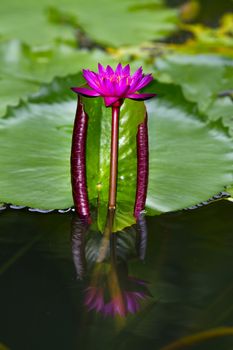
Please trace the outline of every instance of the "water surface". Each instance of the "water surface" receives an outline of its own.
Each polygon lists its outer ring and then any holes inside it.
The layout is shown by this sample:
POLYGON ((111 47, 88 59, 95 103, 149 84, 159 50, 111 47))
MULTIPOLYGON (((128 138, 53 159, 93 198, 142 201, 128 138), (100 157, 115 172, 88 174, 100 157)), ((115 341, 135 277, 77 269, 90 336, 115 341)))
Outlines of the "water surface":
MULTIPOLYGON (((149 282, 148 286, 151 295, 142 306, 141 310, 135 315, 131 314, 124 318, 105 316, 95 311, 88 312, 84 304, 84 292, 88 284, 88 276, 82 281, 77 281, 71 253, 70 237, 72 214, 51 213, 47 214, 32 213, 25 210, 5 210, 0 215, 0 342, 12 350, 39 350, 110 349, 131 350, 152 349, 159 350, 178 339, 190 335, 213 329, 228 329, 233 326, 233 305, 232 301, 233 291, 233 204, 227 201, 219 201, 196 210, 184 211, 147 218, 148 236, 147 254, 144 263, 133 254, 126 254, 127 249, 134 249, 133 240, 122 238, 123 255, 128 256, 127 261, 129 274, 135 277, 149 282)), ((233 335, 222 335, 184 346, 174 347, 170 349, 221 350, 233 350, 233 335)), ((99 235, 93 234, 93 245, 90 249, 95 251, 95 246, 99 241, 99 235)))

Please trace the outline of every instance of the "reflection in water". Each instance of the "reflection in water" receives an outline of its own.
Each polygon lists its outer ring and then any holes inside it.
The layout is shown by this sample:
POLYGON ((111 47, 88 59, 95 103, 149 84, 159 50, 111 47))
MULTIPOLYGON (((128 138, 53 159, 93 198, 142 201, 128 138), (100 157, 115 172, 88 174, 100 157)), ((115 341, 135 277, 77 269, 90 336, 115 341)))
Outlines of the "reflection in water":
POLYGON ((86 221, 80 218, 75 214, 73 218, 72 219, 71 242, 72 252, 73 261, 75 266, 77 277, 77 279, 83 279, 83 278, 85 274, 86 265, 85 250, 85 237, 88 230, 89 226, 86 221))
POLYGON ((115 265, 111 262, 106 267, 106 263, 101 263, 99 266, 97 265, 92 277, 89 287, 86 290, 85 301, 88 311, 95 310, 105 315, 126 317, 128 313, 136 313, 141 308, 141 302, 145 300, 151 295, 147 287, 148 283, 144 281, 128 275, 127 263, 123 262, 115 265))
POLYGON ((148 243, 145 262, 141 262, 138 252, 142 251, 142 238, 136 225, 116 234, 117 239, 111 241, 116 247, 116 258, 115 276, 110 274, 111 262, 111 251, 109 243, 105 258, 101 264, 96 264, 103 235, 97 232, 94 226, 84 227, 77 222, 77 228, 80 233, 73 236, 73 250, 76 263, 77 273, 83 281, 76 281, 74 265, 71 259, 70 238, 70 223, 73 216, 71 212, 63 215, 56 213, 45 214, 8 209, 0 212, 0 264, 2 273, 0 277, 0 342, 13 350, 75 350, 79 349, 94 350, 140 350, 144 349, 167 350, 181 349, 210 350, 233 350, 233 306, 232 302, 233 288, 233 261, 232 257, 233 245, 233 203, 228 201, 219 201, 196 210, 184 211, 146 218, 148 230, 148 243), (96 310, 96 304, 90 313, 84 303, 87 297, 89 287, 101 288, 106 283, 103 293, 105 304, 112 300, 110 282, 116 277, 119 290, 114 291, 116 295, 121 291, 123 302, 127 292, 144 292, 144 287, 129 279, 131 275, 150 282, 149 288, 154 298, 137 299, 142 308, 136 315, 128 312, 127 317, 121 317, 118 312, 111 316, 106 316, 96 310), (76 237, 80 244, 75 244, 76 237))
POLYGON ((126 317, 129 313, 134 314, 139 311, 145 301, 151 297, 147 282, 138 278, 129 275, 127 262, 129 257, 136 257, 142 260, 145 258, 147 235, 146 223, 144 217, 141 215, 136 225, 126 229, 121 232, 109 234, 108 230, 103 236, 92 231, 92 226, 88 225, 84 222, 75 214, 72 221, 72 227, 71 236, 73 260, 75 267, 78 280, 86 277, 88 285, 85 290, 84 304, 89 312, 93 310, 106 316, 115 316, 126 317))
POLYGON ((146 222, 144 214, 139 214, 137 222, 137 237, 136 246, 138 255, 141 260, 143 260, 145 259, 147 244, 147 239, 148 235, 146 222))

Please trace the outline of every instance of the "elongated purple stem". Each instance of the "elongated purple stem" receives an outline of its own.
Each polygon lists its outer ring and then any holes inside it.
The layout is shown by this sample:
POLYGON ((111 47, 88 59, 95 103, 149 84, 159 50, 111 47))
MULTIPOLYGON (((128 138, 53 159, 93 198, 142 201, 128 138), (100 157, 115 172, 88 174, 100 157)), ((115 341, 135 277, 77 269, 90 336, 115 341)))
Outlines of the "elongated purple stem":
POLYGON ((83 104, 80 96, 78 96, 78 101, 75 119, 73 133, 71 155, 71 178, 73 198, 76 211, 79 216, 83 219, 90 223, 91 219, 89 207, 88 198, 86 178, 86 143, 87 135, 88 119, 88 115, 85 113, 83 104))
POLYGON ((134 211, 134 215, 137 220, 140 214, 144 210, 145 206, 147 192, 148 182, 149 162, 148 139, 147 113, 143 122, 138 126, 137 141, 137 186, 135 204, 134 211))

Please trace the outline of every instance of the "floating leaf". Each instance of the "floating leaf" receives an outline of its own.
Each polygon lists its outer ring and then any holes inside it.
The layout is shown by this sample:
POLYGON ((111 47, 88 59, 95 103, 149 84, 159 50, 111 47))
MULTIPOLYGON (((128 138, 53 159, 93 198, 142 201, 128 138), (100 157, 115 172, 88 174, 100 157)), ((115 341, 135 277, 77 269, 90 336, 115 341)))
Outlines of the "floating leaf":
POLYGON ((233 137, 233 102, 231 97, 226 96, 224 97, 220 97, 215 100, 209 108, 208 111, 208 119, 211 121, 216 121, 221 120, 223 125, 227 128, 229 134, 233 137))
POLYGON ((51 44, 55 39, 72 40, 74 41, 74 36, 72 30, 67 26, 60 23, 60 25, 56 25, 53 23, 49 22, 49 9, 50 1, 46 0, 35 1, 27 0, 21 0, 20 3, 16 0, 1 0, 0 5, 0 37, 6 40, 17 38, 30 45, 42 45, 51 44))
POLYGON ((157 0, 152 2, 137 0, 124 0, 112 1, 100 0, 95 5, 92 0, 59 0, 55 5, 54 11, 64 12, 64 17, 69 19, 65 26, 62 20, 55 24, 53 18, 51 5, 51 1, 45 0, 34 2, 27 0, 21 0, 19 6, 17 0, 2 0, 0 6, 0 35, 4 38, 8 39, 13 38, 18 38, 31 45, 37 45, 47 43, 51 43, 53 39, 61 38, 64 40, 75 38, 75 30, 84 28, 85 33, 93 40, 99 43, 110 46, 116 46, 134 44, 138 44, 143 41, 157 39, 165 36, 176 29, 176 25, 178 22, 178 10, 167 8, 162 0, 157 0), (41 30, 32 30, 32 28, 38 28, 41 30))
MULTIPOLYGON (((54 83, 53 91, 49 90, 49 95, 42 91, 44 101, 49 99, 52 94, 55 101, 47 103, 40 100, 40 96, 31 103, 27 104, 22 104, 19 108, 11 110, 7 118, 1 120, 0 132, 2 149, 0 159, 4 169, 0 183, 2 201, 9 202, 47 209, 52 208, 65 208, 72 205, 69 158, 70 154, 72 126, 76 107, 75 95, 69 91, 69 87, 78 83, 78 80, 74 78, 65 89, 64 94, 54 83), (6 158, 9 153, 13 156, 10 160, 6 158), (16 146, 18 156, 14 157, 16 146)), ((90 116, 87 147, 89 199, 95 203, 98 195, 104 207, 108 199, 109 162, 111 129, 111 110, 104 107, 103 100, 99 99, 86 99, 85 103, 87 112, 90 116)), ((119 209, 118 221, 123 222, 125 226, 134 223, 133 209, 136 187, 136 134, 138 124, 143 120, 145 113, 144 104, 140 102, 127 101, 122 108, 120 128, 119 166, 118 189, 118 202, 129 202, 129 205, 122 205, 131 208, 131 215, 125 220, 120 213, 123 209, 119 209)), ((105 222, 106 211, 98 222, 105 222)))
POLYGON ((192 102, 196 102, 200 111, 205 114, 206 118, 213 121, 221 119, 224 125, 229 128, 230 133, 232 134, 232 124, 233 114, 232 110, 233 104, 230 98, 232 93, 233 81, 233 59, 210 55, 171 55, 156 59, 157 78, 163 82, 176 84, 181 86, 185 98, 192 102))
POLYGON ((41 83, 51 82, 55 76, 64 76, 75 73, 83 68, 96 68, 97 62, 100 61, 103 63, 111 63, 112 59, 101 51, 95 50, 91 52, 75 49, 67 45, 54 45, 47 48, 40 47, 35 50, 31 49, 25 45, 17 41, 12 41, 0 44, 0 117, 5 113, 7 106, 17 105, 20 99, 24 99, 30 94, 39 90, 41 83))
POLYGON ((181 86, 186 99, 197 103, 201 111, 205 111, 221 92, 232 88, 233 80, 233 62, 231 59, 210 55, 175 55, 175 54, 156 59, 157 78, 161 81, 176 84, 181 86))
MULTIPOLYGON (((29 103, 10 110, 7 116, 0 121, 0 160, 1 164, 0 183, 0 201, 48 209, 70 207, 72 203, 69 162, 72 127, 76 106, 75 96, 69 91, 69 87, 78 83, 75 78, 56 80, 51 85, 46 86, 29 103)), ((193 105, 186 102, 179 94, 178 88, 172 99, 162 95, 149 104, 150 160, 150 179, 147 205, 153 213, 169 211, 183 208, 205 200, 222 190, 224 186, 232 183, 232 146, 228 138, 221 130, 208 128, 195 112, 193 105)), ((89 197, 95 206, 98 195, 104 207, 108 197, 109 155, 110 139, 111 111, 105 108, 101 98, 86 99, 86 108, 90 117, 87 158, 89 197)), ((132 215, 136 183, 136 134, 137 126, 144 116, 144 104, 139 102, 125 101, 121 116, 118 191, 118 207, 119 217, 117 230, 134 222, 132 215)), ((99 223, 102 228, 106 213, 103 209, 99 223)))
POLYGON ((24 99, 25 98, 31 93, 35 92, 39 90, 39 84, 21 79, 13 78, 15 79, 10 80, 8 76, 4 78, 0 78, 0 118, 5 114, 8 106, 13 106, 18 104, 20 99, 24 99))
POLYGON ((191 205, 197 204, 223 190, 224 186, 232 182, 233 166, 232 168, 233 150, 232 143, 222 130, 212 129, 203 123, 195 110, 195 106, 189 105, 187 102, 179 103, 178 90, 172 100, 167 97, 158 97, 157 101, 148 102, 149 113, 150 157, 150 169, 149 186, 147 202, 148 207, 163 212, 175 210, 187 207, 191 205))
POLYGON ((80 24, 85 30, 89 37, 100 43, 110 46, 117 46, 138 44, 144 41, 157 39, 165 36, 175 30, 178 22, 178 10, 166 8, 163 0, 157 0, 152 2, 137 0, 123 0, 113 1, 99 0, 98 4, 95 8, 95 14, 90 22, 90 14, 93 10, 93 1, 89 0, 81 0, 75 1, 75 5, 73 8, 73 13, 76 13, 80 24))

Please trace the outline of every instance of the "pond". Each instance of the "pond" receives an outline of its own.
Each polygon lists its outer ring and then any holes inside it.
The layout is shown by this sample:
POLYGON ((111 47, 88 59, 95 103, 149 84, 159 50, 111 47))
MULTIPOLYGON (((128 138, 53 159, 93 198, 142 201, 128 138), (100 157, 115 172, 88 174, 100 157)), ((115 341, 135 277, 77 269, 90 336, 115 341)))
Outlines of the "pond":
MULTIPOLYGON (((232 330, 233 310, 232 304, 233 286, 232 280, 233 270, 232 254, 233 244, 233 204, 225 199, 194 210, 185 210, 153 217, 146 217, 148 239, 145 260, 141 261, 134 253, 126 253, 134 250, 134 229, 119 234, 116 252, 120 263, 129 275, 140 281, 146 281, 147 296, 136 314, 131 313, 124 317, 104 315, 95 310, 88 311, 85 295, 91 276, 92 270, 88 268, 84 280, 77 280, 71 252, 71 241, 72 213, 61 214, 57 213, 42 214, 19 210, 8 209, 1 212, 0 229, 0 272, 1 276, 0 299, 1 320, 0 329, 0 341, 10 349, 20 350, 109 349, 161 349, 229 350, 233 348, 232 330), (180 338, 181 342, 173 343, 180 338)), ((91 260, 91 252, 100 239, 100 235, 92 233, 86 243, 86 257, 91 260)))
POLYGON ((233 350, 233 219, 233 123, 232 114, 233 92, 233 23, 232 0, 108 0, 19 0, 0 0, 0 323, 0 350, 143 350, 233 350))

